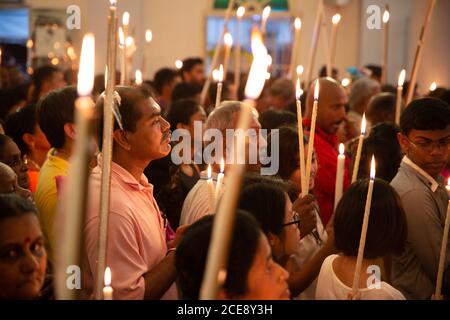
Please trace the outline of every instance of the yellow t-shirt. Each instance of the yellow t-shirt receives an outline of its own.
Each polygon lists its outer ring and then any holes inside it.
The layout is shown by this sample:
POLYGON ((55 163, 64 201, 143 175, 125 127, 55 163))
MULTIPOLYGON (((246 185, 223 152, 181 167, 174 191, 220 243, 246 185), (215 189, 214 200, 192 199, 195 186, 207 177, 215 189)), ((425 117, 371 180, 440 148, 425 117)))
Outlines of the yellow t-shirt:
POLYGON ((44 233, 48 240, 48 256, 50 261, 52 261, 53 255, 52 255, 55 245, 55 227, 56 213, 58 202, 58 192, 57 188, 56 177, 65 177, 68 175, 69 163, 65 160, 59 157, 53 155, 55 150, 51 149, 48 154, 48 156, 40 171, 36 192, 34 197, 39 213, 39 219, 44 233))

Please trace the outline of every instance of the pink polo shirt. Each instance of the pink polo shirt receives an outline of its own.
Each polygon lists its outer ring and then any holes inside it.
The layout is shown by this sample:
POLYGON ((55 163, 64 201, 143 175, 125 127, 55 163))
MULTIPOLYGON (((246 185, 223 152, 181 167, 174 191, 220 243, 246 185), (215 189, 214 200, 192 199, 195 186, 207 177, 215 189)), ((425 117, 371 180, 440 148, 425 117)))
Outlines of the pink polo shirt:
MULTIPOLYGON (((153 187, 143 174, 139 182, 125 169, 113 162, 112 165, 110 210, 108 232, 107 257, 106 265, 111 268, 112 276, 112 286, 114 290, 114 299, 143 299, 145 290, 144 274, 151 270, 165 257, 167 250, 165 224, 153 195, 153 187)), ((84 231, 85 235, 85 252, 83 266, 83 288, 92 294, 93 290, 93 276, 96 272, 98 237, 100 189, 101 183, 101 167, 97 166, 93 171, 90 178, 90 184, 89 203, 84 231)), ((177 299, 176 286, 172 286, 161 299, 177 299)))

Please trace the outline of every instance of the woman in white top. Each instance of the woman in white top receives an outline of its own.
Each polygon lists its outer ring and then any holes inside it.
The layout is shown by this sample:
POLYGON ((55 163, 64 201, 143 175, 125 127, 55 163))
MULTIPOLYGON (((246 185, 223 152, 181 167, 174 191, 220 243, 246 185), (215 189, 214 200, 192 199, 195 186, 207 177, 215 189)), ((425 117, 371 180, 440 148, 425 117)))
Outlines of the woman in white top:
MULTIPOLYGON (((376 264, 379 259, 387 255, 403 251, 406 239, 407 229, 405 214, 397 194, 393 188, 385 181, 376 178, 374 188, 360 279, 358 286, 359 292, 356 299, 369 300, 404 300, 402 293, 381 279, 381 267, 376 264)), ((345 300, 350 298, 357 257, 368 188, 368 180, 360 180, 351 185, 340 201, 335 212, 334 225, 335 247, 342 255, 331 255, 323 263, 319 276, 316 291, 316 299, 327 300, 345 300)))

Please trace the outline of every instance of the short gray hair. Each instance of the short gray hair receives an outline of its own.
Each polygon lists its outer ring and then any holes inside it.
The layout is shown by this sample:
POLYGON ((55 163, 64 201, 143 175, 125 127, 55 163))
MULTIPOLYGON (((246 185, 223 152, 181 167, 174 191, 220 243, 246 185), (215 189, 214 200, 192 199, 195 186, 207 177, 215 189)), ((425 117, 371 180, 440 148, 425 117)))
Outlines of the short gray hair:
POLYGON ((362 77, 353 83, 351 91, 349 97, 349 106, 353 111, 354 107, 360 105, 365 99, 369 98, 374 95, 374 89, 380 88, 380 84, 376 81, 367 77, 362 77))
MULTIPOLYGON (((207 119, 205 126, 205 129, 217 129, 221 131, 225 131, 227 129, 234 129, 235 125, 233 121, 233 116, 241 111, 242 105, 244 103, 237 101, 224 101, 214 110, 210 114, 207 119)), ((257 115, 256 109, 252 108, 253 113, 257 115)))

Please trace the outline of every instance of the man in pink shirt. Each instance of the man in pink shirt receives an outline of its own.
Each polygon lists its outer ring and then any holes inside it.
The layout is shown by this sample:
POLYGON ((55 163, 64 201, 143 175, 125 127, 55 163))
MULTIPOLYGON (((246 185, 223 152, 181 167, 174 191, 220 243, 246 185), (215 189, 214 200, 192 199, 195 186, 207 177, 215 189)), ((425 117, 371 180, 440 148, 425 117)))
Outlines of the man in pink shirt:
MULTIPOLYGON (((171 151, 169 125, 161 116, 161 110, 155 102, 147 97, 138 89, 130 87, 117 87, 121 100, 119 110, 124 128, 120 130, 116 120, 114 129, 113 158, 111 180, 111 192, 106 265, 112 269, 112 286, 114 290, 114 299, 178 299, 174 283, 176 275, 174 264, 174 251, 168 251, 165 234, 166 224, 153 197, 153 187, 144 176, 143 171, 151 161, 165 156, 171 151)), ((87 294, 92 294, 97 265, 99 214, 99 205, 102 169, 101 164, 93 170, 90 179, 90 187, 88 211, 84 229, 85 243, 85 254, 83 264, 83 288, 87 294)), ((101 111, 103 107, 103 99, 99 99, 97 106, 101 111)))

